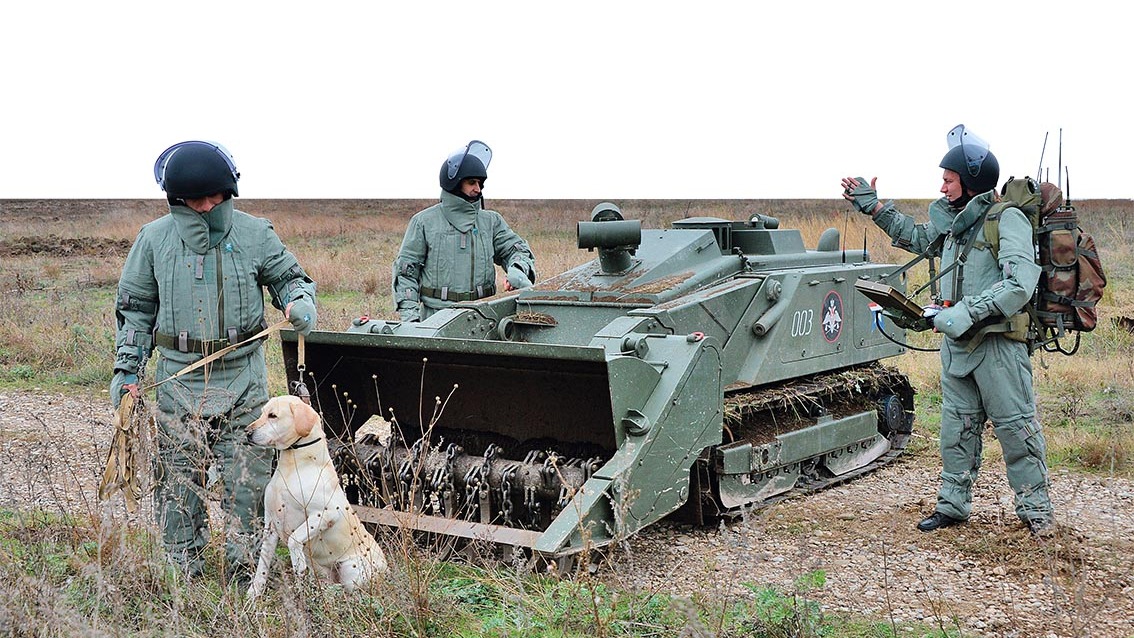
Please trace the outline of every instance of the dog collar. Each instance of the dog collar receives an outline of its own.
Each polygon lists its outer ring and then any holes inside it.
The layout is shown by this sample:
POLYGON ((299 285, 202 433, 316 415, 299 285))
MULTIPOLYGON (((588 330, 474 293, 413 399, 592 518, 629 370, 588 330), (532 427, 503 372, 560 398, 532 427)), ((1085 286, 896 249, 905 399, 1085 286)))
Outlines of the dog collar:
POLYGON ((298 441, 289 447, 288 450, 293 450, 298 449, 312 445, 322 440, 322 437, 300 444, 298 441))

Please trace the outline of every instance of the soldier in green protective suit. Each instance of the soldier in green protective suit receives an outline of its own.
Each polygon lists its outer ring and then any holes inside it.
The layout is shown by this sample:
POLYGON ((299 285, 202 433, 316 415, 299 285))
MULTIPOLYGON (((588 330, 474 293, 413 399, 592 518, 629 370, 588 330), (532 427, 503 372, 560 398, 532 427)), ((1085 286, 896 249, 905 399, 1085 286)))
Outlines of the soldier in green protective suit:
MULTIPOLYGON (((189 140, 163 151, 155 165, 155 177, 167 196, 170 213, 142 227, 125 262, 116 295, 116 355, 110 398, 117 407, 124 392, 138 393, 138 375, 154 348, 161 354, 156 363, 155 382, 161 382, 217 350, 245 341, 265 328, 264 287, 298 332, 308 334, 316 322, 315 285, 278 237, 270 221, 233 209, 239 174, 230 154, 220 144, 189 140)), ((191 577, 203 572, 202 552, 208 541, 207 478, 210 474, 222 481, 221 506, 226 516, 224 577, 238 586, 252 571, 258 550, 264 490, 272 471, 274 451, 247 443, 245 427, 259 415, 268 391, 262 339, 245 344, 205 366, 157 387, 157 457, 155 461, 155 512, 169 559, 191 577)))
POLYGON ((484 209, 482 192, 492 151, 482 142, 474 140, 451 155, 442 166, 439 179, 442 190, 439 203, 415 214, 411 219, 392 269, 393 298, 397 312, 403 321, 419 321, 455 303, 480 299, 496 294, 494 263, 504 269, 506 276, 506 290, 525 288, 536 280, 534 256, 525 240, 513 231, 499 213, 484 209))
POLYGON ((883 204, 877 199, 876 179, 843 178, 843 196, 891 237, 896 247, 942 259, 941 306, 926 309, 936 331, 944 334, 940 350, 942 363, 941 482, 935 511, 918 524, 918 529, 927 532, 965 522, 971 514, 971 489, 981 465, 982 434, 986 420, 990 420, 1003 451, 1008 480, 1015 493, 1015 512, 1035 535, 1053 529, 1053 510, 1049 495, 1044 436, 1037 418, 1027 337, 1010 318, 1022 312, 1037 284, 1041 269, 1035 260, 1031 223, 1017 207, 1005 208, 999 220, 999 250, 995 256, 984 236, 984 216, 997 200, 998 163, 987 144, 959 125, 948 133, 950 148, 941 161, 944 197, 929 205, 929 222, 917 223, 890 203, 883 204))

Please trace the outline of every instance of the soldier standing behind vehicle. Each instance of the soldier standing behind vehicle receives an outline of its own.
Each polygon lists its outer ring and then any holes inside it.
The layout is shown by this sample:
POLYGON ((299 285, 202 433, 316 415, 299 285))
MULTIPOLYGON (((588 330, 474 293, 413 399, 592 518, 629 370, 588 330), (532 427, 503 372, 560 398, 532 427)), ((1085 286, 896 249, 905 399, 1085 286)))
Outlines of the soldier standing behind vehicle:
POLYGON ((395 307, 402 321, 422 321, 439 310, 457 303, 489 297, 496 293, 494 263, 505 269, 507 290, 526 288, 536 281, 534 256, 527 242, 511 229, 499 213, 484 209, 482 192, 492 154, 487 144, 474 140, 451 155, 441 166, 439 181, 442 189, 439 203, 417 213, 411 218, 392 269, 392 287, 395 307))
MULTIPOLYGON (((155 346, 161 355, 156 364, 156 382, 161 382, 214 352, 249 339, 265 327, 264 286, 296 330, 306 335, 316 323, 315 285, 277 235, 270 221, 233 209, 239 175, 230 153, 212 142, 190 141, 176 144, 162 153, 155 164, 155 177, 167 196, 170 213, 142 227, 126 259, 116 295, 116 357, 110 397, 116 407, 125 391, 138 395, 138 375, 155 346)), ((169 559, 188 577, 200 575, 205 567, 202 552, 209 540, 205 494, 209 469, 222 481, 221 506, 227 517, 225 580, 246 589, 256 559, 264 490, 272 470, 274 451, 248 444, 244 428, 259 415, 268 398, 267 373, 261 338, 242 345, 209 364, 157 387, 157 458, 155 462, 155 512, 169 559)))
POLYGON ((999 251, 996 257, 985 239, 983 219, 998 198, 996 189, 1000 168, 988 145, 960 125, 949 132, 950 148, 942 159, 944 196, 929 205, 929 222, 919 224, 896 209, 892 202, 880 203, 875 189, 876 179, 843 178, 843 196, 892 238, 894 247, 942 258, 941 294, 944 308, 927 310, 936 330, 945 334, 941 346, 942 409, 940 435, 942 463, 941 483, 935 511, 917 525, 925 533, 965 522, 971 514, 971 490, 981 465, 982 433, 986 419, 990 419, 1002 448, 1008 480, 1015 493, 1015 512, 1034 535, 1053 530, 1053 509, 1049 496, 1044 434, 1036 416, 1031 362, 1025 333, 988 331, 982 339, 973 339, 978 329, 999 324, 1009 327, 1011 318, 1021 312, 1035 290, 1041 272, 1034 255, 1031 223, 1017 207, 1005 208, 999 222, 999 251))

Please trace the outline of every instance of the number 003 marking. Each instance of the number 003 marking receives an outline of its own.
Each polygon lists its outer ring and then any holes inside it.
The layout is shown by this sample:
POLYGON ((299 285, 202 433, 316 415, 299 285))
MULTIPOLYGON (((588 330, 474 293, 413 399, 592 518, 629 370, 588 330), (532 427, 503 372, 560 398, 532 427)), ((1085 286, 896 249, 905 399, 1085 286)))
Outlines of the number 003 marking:
POLYGON ((814 311, 809 309, 794 312, 792 321, 791 336, 794 337, 806 336, 812 334, 813 326, 814 311))

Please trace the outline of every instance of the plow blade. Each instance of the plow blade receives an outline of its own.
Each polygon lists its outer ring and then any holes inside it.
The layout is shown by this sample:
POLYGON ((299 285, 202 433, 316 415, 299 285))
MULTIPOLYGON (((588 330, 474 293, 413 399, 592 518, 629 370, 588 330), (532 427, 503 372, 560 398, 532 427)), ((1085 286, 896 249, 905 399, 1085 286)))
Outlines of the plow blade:
POLYGON ((651 338, 650 361, 621 351, 621 340, 596 338, 590 346, 578 346, 387 334, 312 332, 301 351, 295 334, 283 334, 284 359, 292 382, 302 378, 335 441, 331 448, 345 488, 364 520, 379 524, 526 547, 547 555, 564 555, 607 544, 675 511, 689 496, 689 470, 703 448, 721 442, 720 352, 712 340, 660 335, 651 338), (376 414, 389 420, 390 439, 355 433, 376 414))
MULTIPOLYGON (((445 431, 480 434, 512 452, 518 445, 537 446, 544 440, 560 440, 569 432, 569 439, 611 452, 615 448, 606 358, 603 348, 406 336, 327 332, 313 332, 305 341, 306 382, 313 402, 335 435, 345 435, 376 414, 401 426, 409 441, 411 431, 417 434, 433 425, 445 431)), ((298 345, 292 334, 283 336, 284 358, 290 381, 298 380, 298 345)))

